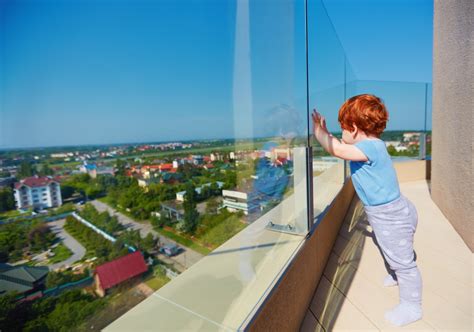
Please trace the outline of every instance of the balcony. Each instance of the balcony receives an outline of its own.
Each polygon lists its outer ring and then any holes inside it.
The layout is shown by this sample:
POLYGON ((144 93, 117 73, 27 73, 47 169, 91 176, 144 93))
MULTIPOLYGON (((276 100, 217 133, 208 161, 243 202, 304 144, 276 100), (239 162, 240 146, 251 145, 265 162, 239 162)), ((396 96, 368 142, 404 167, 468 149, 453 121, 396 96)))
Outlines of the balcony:
MULTIPOLYGON (((370 227, 367 222, 360 202, 355 197, 340 230, 317 289, 312 299, 300 331, 337 331, 350 330, 373 331, 393 329, 384 319, 384 312, 398 304, 398 287, 383 287, 382 280, 387 275, 382 257, 374 242, 370 227)), ((401 189, 405 196, 417 206, 419 221, 414 243, 417 256, 417 262, 423 277, 423 301, 424 315, 422 320, 408 326, 403 330, 444 331, 449 330, 472 331, 473 318, 472 253, 431 198, 430 193, 430 182, 423 180, 401 182, 401 189)), ((414 169, 399 170, 399 177, 407 176, 414 177, 414 169)))

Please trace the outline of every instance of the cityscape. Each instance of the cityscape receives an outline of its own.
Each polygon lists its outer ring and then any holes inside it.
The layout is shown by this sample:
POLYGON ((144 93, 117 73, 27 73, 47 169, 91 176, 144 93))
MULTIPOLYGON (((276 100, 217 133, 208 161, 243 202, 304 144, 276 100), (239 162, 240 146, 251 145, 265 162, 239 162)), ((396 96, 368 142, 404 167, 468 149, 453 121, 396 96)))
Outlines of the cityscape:
MULTIPOLYGON (((68 290, 76 293, 77 299, 72 301, 71 306, 85 302, 87 310, 100 310, 100 314, 70 317, 67 313, 60 314, 65 319, 74 319, 77 326, 101 329, 225 242, 279 203, 293 190, 293 146, 285 146, 277 139, 261 138, 253 140, 222 140, 178 141, 161 143, 37 148, 4 150, 0 152, 0 246, 1 272, 4 277, 0 282, 0 293, 8 297, 14 295, 21 301, 37 301, 41 303, 53 295, 67 294, 68 290), (34 276, 34 280, 24 280, 25 274, 34 276)), ((387 149, 395 159, 400 157, 419 158, 420 132, 384 132, 387 149)), ((336 159, 314 146, 313 171, 316 177, 337 164, 336 159)), ((24 323, 25 330, 31 324, 50 324, 38 318, 24 323)))

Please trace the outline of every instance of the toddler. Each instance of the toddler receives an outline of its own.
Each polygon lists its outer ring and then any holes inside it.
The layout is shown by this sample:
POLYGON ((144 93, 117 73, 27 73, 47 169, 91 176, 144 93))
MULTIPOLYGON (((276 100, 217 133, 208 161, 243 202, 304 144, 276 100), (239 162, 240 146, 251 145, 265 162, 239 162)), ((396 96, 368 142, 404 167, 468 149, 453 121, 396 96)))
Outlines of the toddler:
POLYGON ((413 241, 418 219, 416 209, 412 203, 405 197, 401 195, 397 178, 391 159, 386 149, 385 143, 379 138, 386 126, 388 118, 388 113, 381 99, 373 95, 363 94, 348 99, 339 110, 338 120, 342 129, 342 140, 337 139, 327 131, 325 118, 314 109, 312 116, 315 136, 324 149, 334 156, 349 161, 352 181, 355 189, 364 206, 365 211, 381 251, 391 270, 384 280, 384 286, 399 285, 400 304, 385 313, 385 318, 393 324, 398 326, 402 326, 421 319, 422 315, 422 279, 416 263, 413 247, 413 241))

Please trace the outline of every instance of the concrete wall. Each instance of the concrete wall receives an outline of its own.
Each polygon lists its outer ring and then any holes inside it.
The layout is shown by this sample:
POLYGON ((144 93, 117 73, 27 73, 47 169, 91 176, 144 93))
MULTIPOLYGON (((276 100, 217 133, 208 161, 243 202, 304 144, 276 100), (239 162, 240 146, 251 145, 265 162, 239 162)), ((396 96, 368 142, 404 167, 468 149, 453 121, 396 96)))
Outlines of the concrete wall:
POLYGON ((474 62, 473 58, 474 52, 473 40, 474 0, 434 0, 434 54, 433 63, 433 124, 432 161, 432 198, 468 246, 474 252, 474 240, 473 227, 474 221, 473 184, 473 123, 472 119, 474 110, 474 62))

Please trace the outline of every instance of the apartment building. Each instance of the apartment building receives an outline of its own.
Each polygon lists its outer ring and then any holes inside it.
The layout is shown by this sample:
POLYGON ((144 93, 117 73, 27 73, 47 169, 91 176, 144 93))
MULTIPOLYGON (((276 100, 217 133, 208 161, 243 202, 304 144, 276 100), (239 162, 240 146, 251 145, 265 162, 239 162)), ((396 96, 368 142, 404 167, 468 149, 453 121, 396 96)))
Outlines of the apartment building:
POLYGON ((14 192, 14 196, 16 203, 18 209, 32 208, 39 209, 55 207, 62 205, 62 200, 59 182, 49 176, 39 177, 41 176, 34 176, 23 179, 19 182, 15 183, 14 192))

